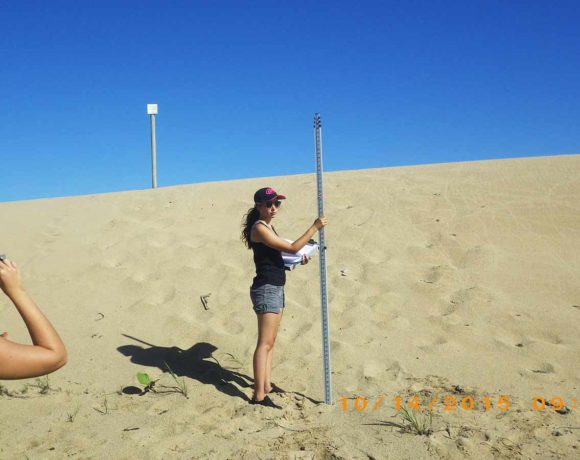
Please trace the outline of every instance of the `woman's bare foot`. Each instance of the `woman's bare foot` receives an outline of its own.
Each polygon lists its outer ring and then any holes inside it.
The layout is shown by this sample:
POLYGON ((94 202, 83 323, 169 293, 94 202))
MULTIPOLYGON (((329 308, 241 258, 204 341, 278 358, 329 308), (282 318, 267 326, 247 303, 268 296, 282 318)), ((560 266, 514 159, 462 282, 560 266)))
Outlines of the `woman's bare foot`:
POLYGON ((259 400, 255 399, 254 397, 248 402, 252 405, 261 405, 267 407, 275 408, 278 409, 282 409, 282 407, 276 404, 271 400, 269 396, 265 395, 263 399, 259 400))

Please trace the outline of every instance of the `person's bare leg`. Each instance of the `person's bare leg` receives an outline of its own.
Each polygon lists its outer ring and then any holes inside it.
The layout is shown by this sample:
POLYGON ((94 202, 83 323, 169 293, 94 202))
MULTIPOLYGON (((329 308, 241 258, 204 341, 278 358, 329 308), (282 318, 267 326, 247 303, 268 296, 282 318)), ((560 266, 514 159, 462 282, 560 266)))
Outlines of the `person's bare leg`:
POLYGON ((282 307, 280 314, 276 315, 278 320, 276 326, 272 347, 268 354, 267 361, 266 369, 265 386, 265 393, 269 393, 272 389, 271 380, 272 369, 273 353, 275 344, 284 309, 282 307))
POLYGON ((274 313, 264 313, 262 314, 257 314, 258 326, 258 340, 253 360, 254 376, 254 400, 259 401, 264 399, 266 393, 265 391, 267 362, 268 354, 272 348, 276 330, 276 326, 279 322, 279 315, 274 313))

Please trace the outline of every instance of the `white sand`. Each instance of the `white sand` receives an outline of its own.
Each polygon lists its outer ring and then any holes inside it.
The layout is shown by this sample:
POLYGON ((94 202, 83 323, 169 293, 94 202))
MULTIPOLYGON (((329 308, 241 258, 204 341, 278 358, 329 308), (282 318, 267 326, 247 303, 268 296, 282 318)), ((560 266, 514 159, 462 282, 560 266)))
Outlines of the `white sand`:
MULTIPOLYGON (((254 269, 250 253, 239 240, 241 219, 256 188, 269 185, 288 197, 274 225, 283 236, 296 239, 316 215, 315 176, 308 175, 201 184, 123 193, 0 204, 0 251, 20 263, 27 288, 61 333, 70 353, 67 366, 49 377, 50 391, 42 395, 34 380, 3 383, 0 405, 0 458, 248 458, 464 458, 579 458, 580 450, 580 155, 572 155, 328 173, 325 177, 331 340, 334 406, 323 405, 320 316, 317 260, 288 274, 286 309, 275 350, 273 381, 289 392, 272 398, 284 407, 283 411, 248 405, 257 328, 248 293, 254 269), (400 431, 394 397, 407 401, 416 393, 426 406, 437 394, 430 437, 400 431), (189 399, 175 393, 122 394, 120 389, 137 384, 136 373, 142 371, 161 379, 156 386, 175 384, 162 367, 165 359, 189 387, 189 399), (532 410, 530 400, 535 396, 564 398, 569 414, 532 410), (340 397, 366 396, 369 407, 359 414, 350 399, 345 413, 340 397), (456 411, 444 411, 443 397, 457 397, 456 411), (458 403, 471 394, 478 408, 468 411, 458 403), (501 394, 509 398, 509 411, 496 408, 501 394), (206 311, 199 296, 211 293, 206 311), (491 409, 482 408, 485 396, 490 398, 491 409), (208 348, 216 360, 203 357, 208 348)), ((0 332, 8 331, 14 340, 28 341, 26 331, 10 302, 0 298, 0 332)))

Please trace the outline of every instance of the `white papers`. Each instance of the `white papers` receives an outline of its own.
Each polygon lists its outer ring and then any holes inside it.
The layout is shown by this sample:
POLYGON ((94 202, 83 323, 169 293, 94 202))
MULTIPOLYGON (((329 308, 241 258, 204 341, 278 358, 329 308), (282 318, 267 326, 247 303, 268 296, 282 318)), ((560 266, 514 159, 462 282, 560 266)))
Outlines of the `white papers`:
MULTIPOLYGON (((319 244, 312 240, 295 254, 292 253, 282 252, 282 256, 285 266, 287 270, 293 270, 297 265, 301 264, 304 255, 311 257, 315 256, 319 251, 319 244)), ((286 241, 291 243, 294 241, 286 239, 286 241)))

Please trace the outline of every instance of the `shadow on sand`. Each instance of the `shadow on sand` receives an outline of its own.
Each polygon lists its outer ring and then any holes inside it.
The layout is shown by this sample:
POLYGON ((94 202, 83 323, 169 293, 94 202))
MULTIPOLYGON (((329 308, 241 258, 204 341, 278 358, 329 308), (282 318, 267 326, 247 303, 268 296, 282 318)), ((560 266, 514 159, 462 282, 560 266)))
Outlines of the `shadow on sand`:
MULTIPOLYGON (((164 347, 156 346, 126 334, 122 334, 123 336, 148 346, 124 345, 117 348, 120 353, 130 358, 131 362, 144 366, 155 367, 165 373, 169 372, 165 364, 166 362, 177 377, 188 377, 205 384, 214 386, 218 391, 233 397, 238 397, 246 401, 250 400, 238 387, 248 388, 253 386, 253 379, 248 376, 232 370, 224 368, 212 354, 218 349, 208 342, 200 342, 185 350, 178 347, 164 347)), ((134 387, 128 387, 126 393, 136 393, 129 389, 134 387)))

